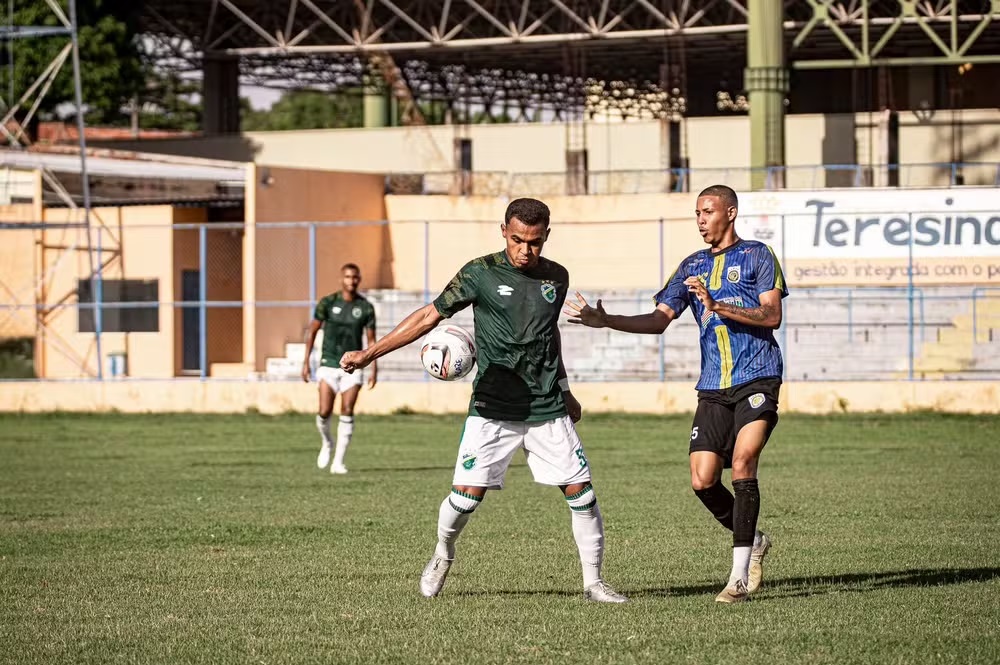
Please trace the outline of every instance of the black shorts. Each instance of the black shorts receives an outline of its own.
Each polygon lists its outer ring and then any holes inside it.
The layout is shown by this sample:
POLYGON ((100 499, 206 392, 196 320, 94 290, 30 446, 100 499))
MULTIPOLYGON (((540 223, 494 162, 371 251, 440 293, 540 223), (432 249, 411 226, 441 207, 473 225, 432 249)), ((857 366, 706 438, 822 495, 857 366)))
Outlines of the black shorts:
POLYGON ((724 468, 731 468, 732 456, 737 434, 744 426, 757 420, 764 419, 769 423, 765 440, 769 437, 778 421, 778 399, 781 380, 776 377, 757 380, 731 388, 719 390, 698 391, 698 405, 692 427, 689 452, 701 451, 714 452, 724 459, 724 468))

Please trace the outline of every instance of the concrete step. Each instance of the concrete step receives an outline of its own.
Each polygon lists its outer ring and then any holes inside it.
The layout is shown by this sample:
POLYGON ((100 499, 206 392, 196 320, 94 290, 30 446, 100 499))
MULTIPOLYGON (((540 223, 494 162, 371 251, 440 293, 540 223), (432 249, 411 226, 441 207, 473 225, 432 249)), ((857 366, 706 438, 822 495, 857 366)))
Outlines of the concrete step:
POLYGON ((299 378, 301 375, 301 370, 302 364, 301 360, 297 362, 288 358, 282 358, 268 357, 265 362, 265 377, 271 379, 276 379, 299 378))
MULTIPOLYGON (((301 364, 305 359, 306 347, 306 343, 285 343, 285 357, 288 359, 293 360, 301 364)), ((314 346, 314 350, 320 348, 319 346, 314 346)))

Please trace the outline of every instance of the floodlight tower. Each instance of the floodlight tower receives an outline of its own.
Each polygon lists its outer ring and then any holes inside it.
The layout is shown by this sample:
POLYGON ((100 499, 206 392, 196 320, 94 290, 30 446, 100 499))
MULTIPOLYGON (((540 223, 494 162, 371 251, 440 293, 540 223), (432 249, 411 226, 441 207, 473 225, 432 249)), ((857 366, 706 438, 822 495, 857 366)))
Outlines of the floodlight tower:
MULTIPOLYGON (((103 359, 101 347, 101 265, 95 267, 91 219, 91 200, 87 164, 84 110, 81 77, 76 0, 67 0, 67 11, 55 0, 43 0, 61 25, 55 26, 23 26, 13 24, 13 1, 11 5, 8 25, 0 26, 0 37, 10 44, 17 39, 63 38, 68 41, 33 83, 16 101, 12 98, 4 102, 6 110, 0 122, 0 132, 7 140, 11 149, 24 150, 30 141, 24 130, 32 121, 46 95, 67 61, 71 61, 79 152, 82 208, 59 182, 54 173, 43 165, 40 169, 42 178, 70 209, 78 211, 80 215, 79 222, 59 224, 63 227, 79 227, 85 234, 91 289, 95 306, 94 318, 95 324, 96 377, 103 380, 103 359), (26 107, 26 112, 13 129, 7 126, 26 107)), ((31 220, 29 227, 44 229, 47 225, 43 219, 31 220)), ((13 92, 13 57, 8 58, 9 78, 13 92)), ((43 309, 37 308, 36 315, 39 326, 45 328, 42 318, 43 309)), ((63 251, 75 251, 78 247, 75 243, 63 251)))

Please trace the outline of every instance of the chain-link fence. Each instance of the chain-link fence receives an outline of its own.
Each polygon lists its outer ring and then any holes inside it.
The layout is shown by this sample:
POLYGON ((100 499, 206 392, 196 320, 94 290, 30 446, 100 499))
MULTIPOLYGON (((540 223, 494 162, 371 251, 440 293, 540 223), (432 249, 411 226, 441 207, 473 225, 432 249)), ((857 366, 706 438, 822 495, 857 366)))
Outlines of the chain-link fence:
MULTIPOLYGON (((195 224, 94 230, 89 253, 83 244, 50 244, 36 233, 24 247, 36 253, 38 264, 32 274, 3 274, 0 305, 0 337, 33 339, 44 377, 186 376, 267 380, 297 380, 304 357, 304 336, 318 298, 339 289, 340 266, 353 259, 367 265, 361 292, 375 305, 379 337, 436 295, 456 269, 480 247, 501 247, 494 222, 458 223, 404 222, 258 224, 250 233, 239 223, 195 224), (409 285, 399 289, 372 288, 388 283, 409 285)), ((784 321, 776 336, 784 352, 786 377, 791 380, 843 380, 1000 378, 1000 286, 1000 260, 929 256, 931 248, 909 242, 907 256, 879 263, 875 258, 832 265, 822 278, 841 277, 856 284, 803 287, 826 264, 785 255, 791 215, 772 220, 775 252, 784 266, 792 294, 784 302, 784 321), (964 270, 960 281, 947 281, 964 270)), ((559 234, 573 236, 552 256, 573 258, 575 243, 589 246, 596 257, 574 273, 591 303, 600 297, 609 313, 638 314, 652 311, 655 290, 677 264, 663 220, 559 226, 559 234), (594 288, 594 284, 608 283, 630 261, 630 276, 611 286, 594 288), (619 247, 608 234, 625 231, 639 238, 619 247)), ((661 336, 642 336, 563 325, 564 353, 570 376, 577 381, 651 381, 696 379, 701 367, 697 323, 686 313, 661 336)), ((415 344, 380 360, 381 381, 424 381, 415 344)), ((1000 219, 979 233, 1000 243, 1000 219)), ((457 324, 473 328, 471 308, 454 318, 457 324)))

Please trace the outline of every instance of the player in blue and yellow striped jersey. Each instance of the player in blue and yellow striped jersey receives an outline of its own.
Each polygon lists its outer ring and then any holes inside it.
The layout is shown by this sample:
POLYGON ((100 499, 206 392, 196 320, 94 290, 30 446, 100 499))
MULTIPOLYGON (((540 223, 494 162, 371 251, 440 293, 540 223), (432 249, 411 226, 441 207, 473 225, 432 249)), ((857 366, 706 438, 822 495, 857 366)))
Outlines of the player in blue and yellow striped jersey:
POLYGON ((702 191, 697 199, 696 218, 699 231, 709 247, 685 258, 655 298, 656 308, 649 314, 626 316, 606 314, 600 300, 592 308, 579 293, 577 303, 566 301, 570 322, 593 327, 606 327, 625 332, 659 334, 689 306, 700 328, 701 374, 697 385, 698 405, 690 437, 690 465, 693 490, 720 523, 733 532, 733 567, 729 581, 716 600, 726 603, 741 602, 759 587, 762 575, 761 561, 771 546, 769 537, 756 529, 760 500, 757 477, 758 459, 777 421, 778 396, 783 370, 781 352, 771 331, 781 326, 782 300, 788 293, 779 264, 772 249, 763 243, 739 239, 735 227, 739 203, 733 189, 717 184, 702 191), (735 496, 721 483, 722 470, 731 466, 735 496))

